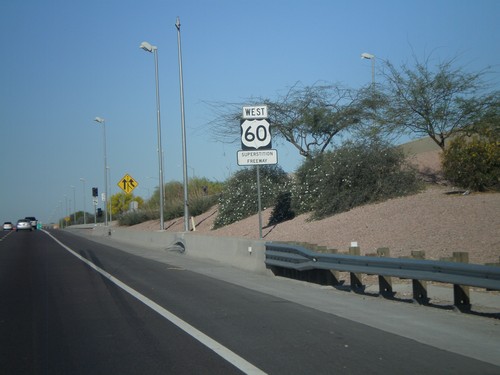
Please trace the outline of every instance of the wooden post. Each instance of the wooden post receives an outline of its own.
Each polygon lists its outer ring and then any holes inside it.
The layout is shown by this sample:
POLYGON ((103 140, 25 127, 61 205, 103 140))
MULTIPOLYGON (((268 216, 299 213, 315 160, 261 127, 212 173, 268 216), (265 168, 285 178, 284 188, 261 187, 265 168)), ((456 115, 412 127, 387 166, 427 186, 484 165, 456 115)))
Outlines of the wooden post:
MULTIPOLYGON (((455 307, 462 311, 470 311, 471 307, 470 298, 470 287, 463 285, 453 285, 454 295, 454 303, 455 307)), ((453 252, 453 261, 463 263, 468 263, 469 261, 468 252, 453 252)))
MULTIPOLYGON (((333 286, 341 284, 340 280, 340 276, 339 271, 335 270, 329 270, 329 271, 331 275, 330 282, 331 280, 331 285, 333 285, 333 286)), ((328 249, 331 254, 337 254, 339 250, 335 249, 328 249)))
MULTIPOLYGON (((495 263, 486 263, 485 265, 489 266, 500 267, 500 256, 499 258, 499 262, 495 263)), ((485 289, 488 291, 492 291, 492 289, 485 289)))
MULTIPOLYGON (((359 292, 363 292, 364 290, 364 286, 362 282, 362 274, 360 273, 356 273, 350 272, 350 287, 352 291, 359 292)), ((360 247, 356 246, 353 246, 349 247, 349 255, 360 256, 360 247)))
POLYGON ((425 259, 425 251, 411 251, 411 257, 414 259, 421 259, 421 260, 425 259))
MULTIPOLYGON (((392 284, 392 279, 390 276, 386 276, 378 275, 379 289, 379 294, 386 298, 393 298, 395 294, 393 291, 392 284)), ((378 257, 390 257, 390 253, 389 248, 378 248, 376 252, 378 257)))
MULTIPOLYGON (((427 280, 412 280, 413 300, 418 303, 424 305, 429 303, 427 288, 427 280)), ((411 254, 412 258, 417 259, 425 259, 425 251, 412 251, 411 254)))

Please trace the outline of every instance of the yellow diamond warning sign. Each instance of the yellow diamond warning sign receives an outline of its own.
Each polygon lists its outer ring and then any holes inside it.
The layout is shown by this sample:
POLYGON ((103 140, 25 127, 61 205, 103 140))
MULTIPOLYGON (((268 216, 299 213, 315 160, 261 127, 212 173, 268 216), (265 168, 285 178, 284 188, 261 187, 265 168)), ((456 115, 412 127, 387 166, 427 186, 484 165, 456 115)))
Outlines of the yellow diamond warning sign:
POLYGON ((126 194, 130 193, 138 186, 138 182, 133 178, 130 175, 126 174, 117 184, 126 194))

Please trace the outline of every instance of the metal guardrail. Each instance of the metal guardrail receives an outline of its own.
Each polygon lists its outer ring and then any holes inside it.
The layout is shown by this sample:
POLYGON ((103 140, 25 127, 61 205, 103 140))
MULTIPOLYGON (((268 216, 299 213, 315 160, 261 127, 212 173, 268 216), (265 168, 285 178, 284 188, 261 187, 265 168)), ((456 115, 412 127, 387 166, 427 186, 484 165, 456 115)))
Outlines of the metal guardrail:
MULTIPOLYGON (((500 290, 500 267, 462 263, 440 261, 398 258, 389 258, 370 256, 358 256, 342 254, 333 254, 317 253, 298 245, 268 242, 266 246, 266 266, 278 271, 291 270, 296 272, 296 276, 302 274, 309 274, 309 278, 314 277, 314 272, 321 270, 347 272, 351 273, 351 287, 359 287, 361 283, 355 274, 378 275, 381 292, 392 293, 392 284, 388 278, 393 277, 413 280, 414 299, 424 303, 428 300, 425 285, 426 280, 454 284, 455 294, 455 305, 460 306, 471 305, 468 296, 468 290, 461 286, 470 286, 494 290, 500 290)), ((332 283, 331 276, 326 283, 332 283)))

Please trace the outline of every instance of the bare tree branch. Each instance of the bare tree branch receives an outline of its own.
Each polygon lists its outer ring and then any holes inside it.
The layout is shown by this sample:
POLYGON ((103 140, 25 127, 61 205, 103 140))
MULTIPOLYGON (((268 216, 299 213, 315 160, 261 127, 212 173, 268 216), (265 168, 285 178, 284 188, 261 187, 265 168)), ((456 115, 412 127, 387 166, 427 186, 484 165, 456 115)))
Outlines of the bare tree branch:
POLYGON ((467 73, 461 68, 453 68, 454 59, 448 60, 438 64, 434 70, 430 67, 430 60, 419 61, 415 58, 414 68, 404 63, 399 69, 389 62, 385 62, 386 71, 384 75, 387 83, 386 87, 387 105, 379 114, 379 120, 387 127, 388 131, 404 134, 414 134, 420 136, 428 136, 444 150, 446 140, 457 133, 465 130, 480 119, 494 101, 495 94, 485 94, 486 85, 483 80, 487 70, 476 73, 467 73))
POLYGON ((241 108, 245 105, 259 105, 264 104, 268 106, 269 119, 273 136, 273 141, 283 141, 292 144, 300 154, 306 157, 310 157, 315 153, 321 153, 331 146, 336 135, 360 123, 363 115, 362 101, 358 92, 353 90, 329 84, 307 86, 297 83, 276 99, 262 98, 251 98, 245 103, 211 103, 215 117, 210 123, 211 135, 217 140, 228 143, 237 142, 240 138, 240 128, 241 108))

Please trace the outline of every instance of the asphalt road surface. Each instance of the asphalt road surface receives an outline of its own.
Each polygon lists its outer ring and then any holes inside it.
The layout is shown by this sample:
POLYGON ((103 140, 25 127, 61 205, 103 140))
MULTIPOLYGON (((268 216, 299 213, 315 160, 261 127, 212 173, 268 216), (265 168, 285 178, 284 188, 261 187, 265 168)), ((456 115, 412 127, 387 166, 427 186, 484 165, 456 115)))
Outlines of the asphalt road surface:
POLYGON ((309 374, 500 374, 500 367, 441 349, 280 298, 190 271, 182 267, 148 259, 62 231, 2 232, 0 244, 0 374, 234 374, 238 373, 309 374))

